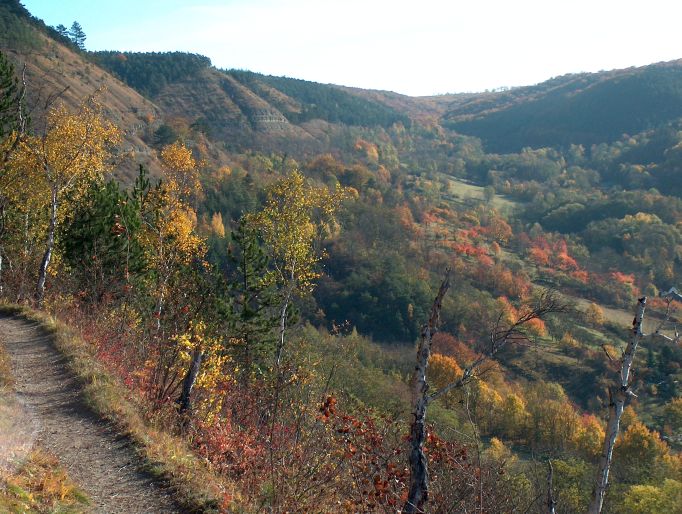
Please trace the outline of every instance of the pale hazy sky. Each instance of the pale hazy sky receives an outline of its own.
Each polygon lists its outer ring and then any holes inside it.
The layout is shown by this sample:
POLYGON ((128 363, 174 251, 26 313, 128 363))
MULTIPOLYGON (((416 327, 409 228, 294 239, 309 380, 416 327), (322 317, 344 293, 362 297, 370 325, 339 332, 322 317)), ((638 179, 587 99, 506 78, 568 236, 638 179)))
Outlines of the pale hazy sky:
POLYGON ((682 3, 672 0, 365 0, 123 0, 112 1, 80 0, 22 0, 27 9, 50 25, 67 25, 78 19, 87 36, 86 47, 90 50, 153 51, 181 50, 207 55, 217 67, 246 69, 263 73, 366 88, 390 90, 412 95, 422 95, 483 90, 500 87, 533 84, 564 73, 620 68, 682 58, 682 3))

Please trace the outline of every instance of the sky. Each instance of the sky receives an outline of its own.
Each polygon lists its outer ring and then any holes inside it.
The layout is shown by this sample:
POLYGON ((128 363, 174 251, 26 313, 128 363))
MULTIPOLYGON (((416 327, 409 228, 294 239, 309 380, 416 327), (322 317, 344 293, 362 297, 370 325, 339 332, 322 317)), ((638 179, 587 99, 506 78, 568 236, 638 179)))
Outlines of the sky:
POLYGON ((77 19, 86 34, 87 50, 154 51, 185 51, 207 55, 216 67, 241 69, 334 84, 392 91, 415 96, 475 91, 534 84, 558 75, 629 67, 682 58, 682 31, 678 28, 682 14, 682 3, 671 0, 222 0, 119 0, 112 2, 85 0, 22 0, 30 12, 50 25, 62 24, 68 27, 77 19))

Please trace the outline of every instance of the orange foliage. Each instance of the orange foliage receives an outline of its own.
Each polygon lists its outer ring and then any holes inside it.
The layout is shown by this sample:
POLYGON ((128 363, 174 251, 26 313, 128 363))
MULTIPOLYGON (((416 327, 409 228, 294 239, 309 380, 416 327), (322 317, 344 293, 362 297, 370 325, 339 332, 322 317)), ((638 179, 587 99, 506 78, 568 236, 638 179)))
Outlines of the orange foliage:
POLYGON ((470 347, 452 335, 446 332, 438 332, 433 337, 432 341, 434 352, 453 357, 463 363, 469 363, 475 360, 477 355, 470 347))
POLYGON ((367 141, 362 139, 358 139, 355 144, 355 150, 363 153, 369 162, 373 163, 377 163, 379 158, 378 149, 376 145, 367 141))
POLYGON ((630 285, 630 286, 634 285, 635 278, 633 274, 626 274, 619 271, 614 271, 610 273, 611 278, 620 283, 626 285, 630 285))
POLYGON ((573 272, 578 271, 580 267, 575 259, 568 254, 568 250, 566 242, 563 238, 553 241, 548 240, 547 237, 539 236, 529 242, 528 256, 536 265, 555 269, 566 272, 573 272))

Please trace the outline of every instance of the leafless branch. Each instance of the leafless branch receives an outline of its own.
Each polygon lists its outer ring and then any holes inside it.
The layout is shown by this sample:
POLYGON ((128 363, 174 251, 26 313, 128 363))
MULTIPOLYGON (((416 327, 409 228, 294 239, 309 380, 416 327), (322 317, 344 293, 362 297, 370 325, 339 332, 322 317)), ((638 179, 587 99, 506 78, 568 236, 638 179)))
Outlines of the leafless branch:
POLYGON ((489 360, 505 346, 509 343, 516 343, 528 339, 522 329, 526 324, 535 319, 542 319, 551 313, 559 313, 566 312, 568 308, 566 304, 560 301, 555 290, 543 290, 535 302, 532 308, 523 314, 513 323, 505 328, 502 324, 502 316, 500 315, 490 335, 488 351, 480 355, 472 364, 465 368, 461 377, 457 380, 445 386, 429 396, 429 401, 435 400, 451 391, 467 384, 476 374, 477 369, 485 362, 489 360))

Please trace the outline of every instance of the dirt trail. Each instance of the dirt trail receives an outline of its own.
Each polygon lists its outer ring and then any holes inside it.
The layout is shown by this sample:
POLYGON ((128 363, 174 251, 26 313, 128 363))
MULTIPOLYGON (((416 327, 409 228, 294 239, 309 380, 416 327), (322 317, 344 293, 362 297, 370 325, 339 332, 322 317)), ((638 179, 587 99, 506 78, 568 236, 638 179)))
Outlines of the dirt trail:
POLYGON ((37 443, 57 457, 70 476, 89 496, 93 512, 109 514, 166 513, 182 512, 174 503, 168 491, 138 470, 139 459, 127 439, 117 435, 113 428, 93 415, 84 404, 78 382, 67 369, 63 356, 56 350, 52 337, 46 334, 39 325, 14 316, 0 315, 0 336, 10 357, 16 385, 17 397, 31 417, 31 425, 35 426, 37 443))

